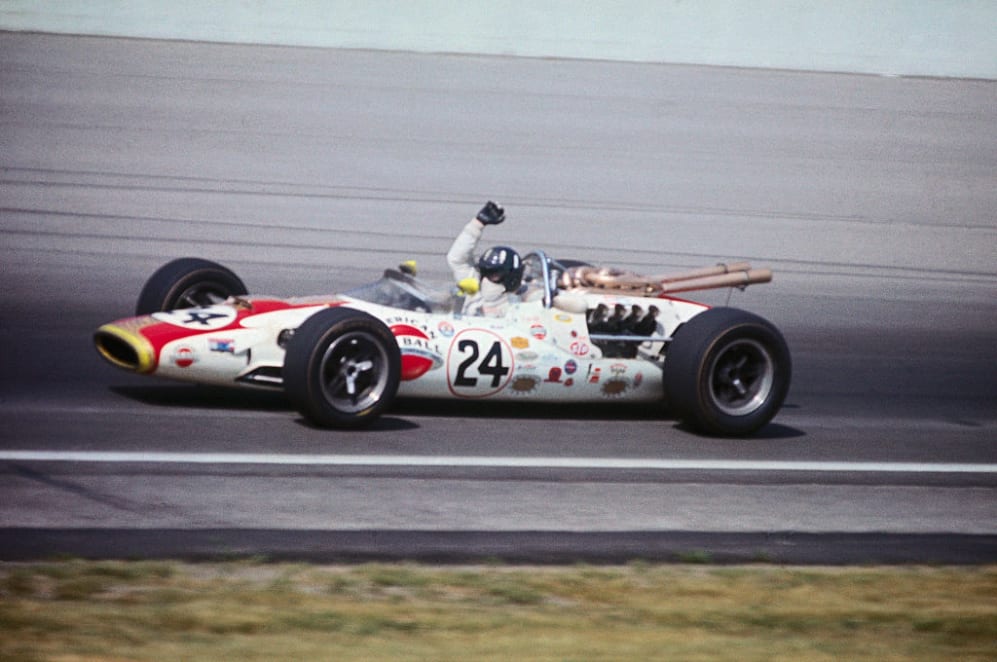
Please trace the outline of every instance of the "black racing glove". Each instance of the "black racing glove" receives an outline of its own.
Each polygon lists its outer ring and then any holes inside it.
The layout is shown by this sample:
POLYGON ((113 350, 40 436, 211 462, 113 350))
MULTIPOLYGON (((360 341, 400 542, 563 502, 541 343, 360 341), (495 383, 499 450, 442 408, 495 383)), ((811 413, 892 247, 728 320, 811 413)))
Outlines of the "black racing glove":
POLYGON ((476 219, 485 225, 496 225, 502 223, 505 219, 504 209, 494 202, 490 201, 477 213, 476 219))

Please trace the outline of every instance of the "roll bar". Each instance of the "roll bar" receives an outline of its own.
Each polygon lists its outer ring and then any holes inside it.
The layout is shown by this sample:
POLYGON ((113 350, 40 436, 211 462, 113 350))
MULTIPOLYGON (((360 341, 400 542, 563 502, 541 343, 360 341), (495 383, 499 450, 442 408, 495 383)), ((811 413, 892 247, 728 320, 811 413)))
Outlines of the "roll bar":
POLYGON ((543 250, 538 250, 528 253, 524 258, 524 266, 533 258, 539 261, 542 280, 544 289, 543 294, 543 306, 547 309, 551 308, 553 304, 554 293, 549 264, 550 259, 543 250))

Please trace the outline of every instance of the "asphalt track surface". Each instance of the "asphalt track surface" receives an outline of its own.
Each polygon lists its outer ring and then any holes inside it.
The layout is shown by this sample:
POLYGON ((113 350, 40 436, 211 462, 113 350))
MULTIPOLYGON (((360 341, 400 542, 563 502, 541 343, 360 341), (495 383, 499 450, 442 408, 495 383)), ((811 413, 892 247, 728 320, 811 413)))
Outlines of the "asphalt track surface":
POLYGON ((53 556, 210 558, 246 554, 277 558, 555 561, 696 560, 825 563, 997 561, 997 186, 997 86, 993 82, 894 78, 634 64, 219 45, 0 33, 0 420, 0 559, 53 556), (743 258, 776 271, 773 284, 701 297, 762 313, 783 329, 794 356, 794 381, 786 406, 774 422, 748 441, 702 438, 655 408, 403 402, 369 432, 330 432, 310 428, 279 396, 202 388, 138 378, 101 363, 89 335, 101 323, 130 314, 144 279, 164 261, 187 254, 213 258, 235 269, 254 292, 284 295, 330 292, 361 284, 403 259, 415 258, 428 279, 447 279, 443 254, 460 226, 490 197, 505 203, 509 220, 485 239, 641 271, 663 271, 743 258))

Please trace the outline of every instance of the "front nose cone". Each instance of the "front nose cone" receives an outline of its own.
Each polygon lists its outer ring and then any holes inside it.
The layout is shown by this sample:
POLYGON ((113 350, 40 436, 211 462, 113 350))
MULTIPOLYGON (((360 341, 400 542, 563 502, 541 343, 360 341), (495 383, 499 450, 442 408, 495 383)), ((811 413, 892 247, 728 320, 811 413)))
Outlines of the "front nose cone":
POLYGON ((150 343, 139 334, 128 330, 114 324, 107 324, 100 327, 94 334, 94 342, 97 350, 105 360, 121 368, 143 374, 151 372, 155 364, 155 358, 153 349, 150 343))

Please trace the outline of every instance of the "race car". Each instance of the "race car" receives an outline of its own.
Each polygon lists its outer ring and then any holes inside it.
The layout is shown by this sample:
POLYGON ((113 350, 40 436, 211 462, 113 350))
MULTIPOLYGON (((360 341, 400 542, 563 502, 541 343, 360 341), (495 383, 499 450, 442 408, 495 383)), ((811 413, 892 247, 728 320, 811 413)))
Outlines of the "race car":
POLYGON ((309 423, 322 428, 358 428, 372 424, 400 396, 470 400, 573 402, 621 401, 662 402, 673 415, 706 434, 747 437, 767 424, 780 409, 790 385, 791 363, 788 347, 778 328, 757 315, 734 308, 713 307, 676 297, 676 292, 768 282, 772 272, 741 263, 652 278, 572 260, 557 260, 538 250, 525 256, 523 285, 504 317, 480 317, 461 313, 467 291, 425 283, 408 263, 385 271, 378 281, 340 294, 290 298, 250 296, 242 280, 226 266, 200 258, 180 258, 163 265, 149 279, 140 293, 135 316, 102 325, 93 336, 101 357, 128 371, 196 383, 281 390, 309 423))

